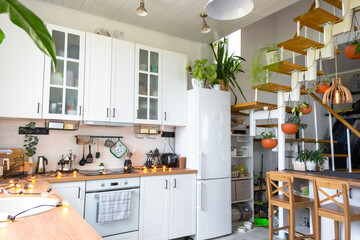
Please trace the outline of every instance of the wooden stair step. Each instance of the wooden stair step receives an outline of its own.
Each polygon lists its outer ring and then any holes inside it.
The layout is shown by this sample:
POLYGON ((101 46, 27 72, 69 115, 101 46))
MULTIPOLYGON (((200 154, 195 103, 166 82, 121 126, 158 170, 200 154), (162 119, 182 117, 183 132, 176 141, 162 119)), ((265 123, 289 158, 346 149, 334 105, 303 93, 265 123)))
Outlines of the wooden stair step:
MULTIPOLYGON (((306 71, 307 69, 307 67, 289 62, 285 61, 281 61, 281 62, 265 66, 264 69, 268 69, 270 71, 276 72, 287 75, 291 75, 291 72, 296 70, 299 71, 306 71), (277 65, 278 63, 278 67, 277 65)), ((323 71, 319 71, 318 69, 317 73, 318 77, 320 75, 325 75, 325 72, 323 71)))
POLYGON ((247 117, 250 115, 247 113, 240 112, 234 111, 232 109, 231 113, 232 115, 243 116, 247 117))
POLYGON ((340 9, 342 9, 342 1, 338 0, 322 0, 325 2, 340 9))
MULTIPOLYGON (((312 139, 303 138, 299 139, 286 139, 286 142, 299 142, 314 143, 316 142, 316 139, 312 139)), ((329 143, 332 141, 328 140, 318 140, 318 142, 325 143, 329 143)), ((334 143, 336 143, 339 141, 334 141, 334 143)))
POLYGON ((260 91, 271 92, 273 93, 281 91, 288 92, 289 92, 293 89, 291 87, 283 85, 272 83, 266 83, 264 84, 263 84, 252 86, 252 89, 258 89, 260 91))
MULTIPOLYGON (((275 104, 266 103, 262 102, 249 102, 251 103, 247 103, 232 105, 231 108, 231 112, 237 112, 245 110, 263 110, 265 106, 266 108, 267 106, 268 110, 272 110, 277 109, 277 105, 275 104)), ((291 112, 291 108, 290 107, 286 107, 286 112, 291 112)))
POLYGON ((309 48, 320 48, 324 47, 324 44, 317 42, 307 38, 301 36, 297 36, 297 37, 290 39, 284 42, 278 44, 278 47, 282 47, 287 50, 291 51, 305 55, 307 54, 305 50, 309 48))
POLYGON ((294 17, 294 22, 298 22, 298 21, 303 25, 323 33, 325 29, 320 25, 322 25, 328 22, 337 23, 342 21, 342 19, 328 12, 321 8, 318 8, 311 10, 308 12, 295 18, 294 17))
MULTIPOLYGON (((334 154, 334 158, 335 157, 347 158, 348 156, 348 154, 334 154)), ((324 157, 331 157, 331 154, 324 154, 324 157)))

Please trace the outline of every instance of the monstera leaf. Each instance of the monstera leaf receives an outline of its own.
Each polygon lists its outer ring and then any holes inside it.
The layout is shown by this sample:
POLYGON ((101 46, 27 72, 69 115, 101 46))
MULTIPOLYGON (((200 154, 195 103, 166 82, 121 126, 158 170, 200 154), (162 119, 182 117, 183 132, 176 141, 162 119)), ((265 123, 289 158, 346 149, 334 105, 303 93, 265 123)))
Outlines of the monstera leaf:
MULTIPOLYGON (((56 67, 56 60, 55 45, 51 36, 42 20, 17 0, 0 0, 0 14, 4 13, 8 13, 10 20, 16 25, 24 30, 30 37, 38 47, 38 48, 52 59, 55 69, 56 67)), ((5 37, 4 33, 0 30, 0 44, 5 37)))

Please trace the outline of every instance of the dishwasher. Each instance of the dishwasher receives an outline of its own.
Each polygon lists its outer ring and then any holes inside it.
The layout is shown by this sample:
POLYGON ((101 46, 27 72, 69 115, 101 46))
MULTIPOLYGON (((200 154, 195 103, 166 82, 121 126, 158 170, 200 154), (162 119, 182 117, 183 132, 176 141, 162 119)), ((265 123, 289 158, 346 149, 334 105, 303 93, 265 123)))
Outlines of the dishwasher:
MULTIPOLYGON (((137 236, 137 234, 139 223, 139 189, 140 183, 139 178, 122 178, 120 179, 111 179, 87 181, 86 183, 85 206, 85 212, 84 210, 85 219, 96 231, 100 236, 104 237, 104 239, 124 239, 120 236, 125 235, 137 236), (130 215, 128 219, 113 222, 104 224, 101 224, 97 222, 99 200, 99 194, 107 192, 116 192, 118 191, 131 191, 130 215)), ((137 237, 134 237, 130 239, 137 239, 137 237)))

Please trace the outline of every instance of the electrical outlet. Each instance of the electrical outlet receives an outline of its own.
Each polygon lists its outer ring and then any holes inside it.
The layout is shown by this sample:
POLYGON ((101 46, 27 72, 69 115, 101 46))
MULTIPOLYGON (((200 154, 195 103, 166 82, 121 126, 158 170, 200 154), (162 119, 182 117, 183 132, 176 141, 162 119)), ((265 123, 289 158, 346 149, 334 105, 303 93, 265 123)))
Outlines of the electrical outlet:
POLYGON ((161 135, 161 137, 166 138, 174 138, 175 136, 175 132, 169 132, 163 131, 161 135))

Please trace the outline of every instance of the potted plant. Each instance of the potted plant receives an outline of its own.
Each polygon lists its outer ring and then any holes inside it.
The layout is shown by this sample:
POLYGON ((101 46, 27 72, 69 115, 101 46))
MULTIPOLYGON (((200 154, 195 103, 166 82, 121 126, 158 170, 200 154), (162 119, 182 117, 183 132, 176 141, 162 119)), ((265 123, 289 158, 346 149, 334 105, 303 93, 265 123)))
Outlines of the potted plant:
POLYGON ((358 32, 355 36, 351 44, 345 48, 345 55, 350 59, 360 59, 360 42, 359 37, 360 39, 360 32, 358 32))
POLYGON ((282 124, 281 127, 282 131, 286 134, 293 134, 297 133, 299 129, 305 129, 307 125, 301 124, 301 122, 299 114, 295 114, 294 116, 289 118, 286 122, 287 123, 282 124))
POLYGON ((241 65, 241 61, 245 61, 245 59, 239 56, 235 56, 234 53, 229 54, 227 49, 227 39, 225 38, 215 43, 216 44, 211 43, 210 45, 214 56, 216 61, 216 69, 217 77, 221 86, 221 90, 226 91, 230 90, 233 94, 235 98, 235 105, 237 102, 237 97, 234 91, 236 89, 238 89, 243 98, 247 103, 247 100, 240 87, 236 79, 236 74, 240 72, 244 72, 241 65))
MULTIPOLYGON (((24 127, 20 129, 25 133, 24 145, 23 146, 25 149, 26 156, 28 157, 28 161, 30 164, 34 163, 33 158, 32 158, 36 153, 37 148, 36 147, 39 141, 38 137, 33 135, 35 128, 35 122, 30 122, 24 127)), ((30 166, 29 174, 32 174, 32 170, 30 166)))
POLYGON ((262 146, 267 149, 272 149, 276 147, 277 146, 277 142, 276 135, 271 131, 267 132, 269 133, 263 132, 261 134, 262 141, 262 146))
POLYGON ((312 109, 312 106, 309 104, 305 102, 301 102, 303 103, 299 103, 297 107, 292 108, 292 112, 294 113, 298 113, 301 118, 302 114, 307 114, 311 113, 312 109))
POLYGON ((105 164, 101 162, 99 165, 99 171, 102 171, 100 172, 104 171, 104 167, 105 169, 104 165, 105 164))
MULTIPOLYGON (((300 166, 299 168, 301 168, 303 170, 305 170, 305 168, 302 168, 301 165, 302 164, 308 164, 306 163, 310 161, 309 160, 310 156, 310 151, 306 149, 304 150, 302 150, 299 154, 295 161, 295 165, 300 166)), ((310 166, 311 168, 311 164, 309 163, 309 168, 310 166)), ((315 165, 315 170, 316 168, 316 163, 315 165)), ((306 165, 306 169, 308 168, 306 165)))
POLYGON ((252 83, 257 84, 266 82, 266 80, 270 78, 273 72, 278 72, 279 70, 281 57, 280 56, 280 52, 276 44, 268 44, 263 47, 257 50, 253 56, 253 57, 249 65, 250 67, 252 83), (267 66, 268 72, 264 67, 267 66), (265 65, 265 62, 267 62, 267 65, 265 65))
POLYGON ((211 89, 218 90, 218 91, 222 89, 221 88, 220 84, 219 79, 212 79, 214 80, 209 80, 210 85, 211 83, 210 87, 211 89))
POLYGON ((205 86, 206 82, 206 80, 212 81, 217 78, 216 67, 212 64, 211 64, 207 67, 205 66, 208 60, 207 59, 203 59, 201 60, 196 60, 194 65, 192 66, 191 67, 192 63, 191 61, 186 68, 186 71, 190 73, 192 76, 192 85, 194 89, 201 88, 205 86))
POLYGON ((319 94, 322 94, 326 92, 326 90, 330 88, 330 82, 327 78, 323 78, 318 81, 315 81, 313 87, 309 89, 308 93, 314 92, 314 91, 319 94))
POLYGON ((313 151, 310 151, 306 149, 303 151, 301 153, 297 158, 297 160, 301 162, 305 162, 306 166, 306 169, 310 171, 315 171, 317 170, 317 166, 323 166, 325 162, 324 153, 325 150, 327 150, 323 143, 317 142, 314 144, 318 144, 318 149, 313 151))

